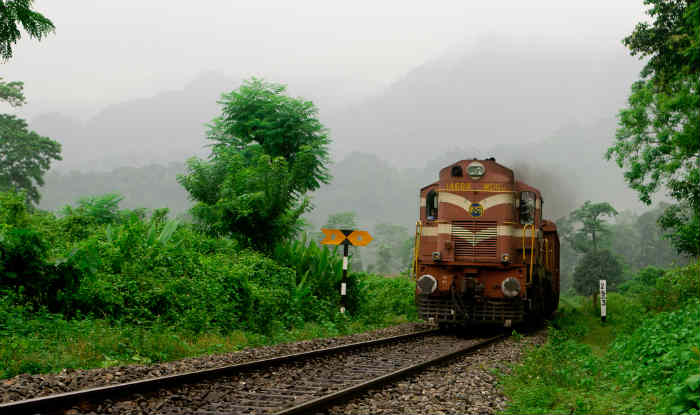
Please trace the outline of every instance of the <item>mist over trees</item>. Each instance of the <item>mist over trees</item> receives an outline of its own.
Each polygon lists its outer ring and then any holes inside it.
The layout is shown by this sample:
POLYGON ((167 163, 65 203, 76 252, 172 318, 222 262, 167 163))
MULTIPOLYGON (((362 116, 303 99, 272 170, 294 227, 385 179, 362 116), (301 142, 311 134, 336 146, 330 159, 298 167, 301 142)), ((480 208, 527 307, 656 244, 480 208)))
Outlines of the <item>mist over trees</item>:
MULTIPOLYGON (((495 156, 498 162, 514 170, 518 179, 539 188, 544 194, 544 216, 553 220, 564 217, 588 199, 608 201, 617 209, 638 211, 641 206, 633 190, 627 186, 619 168, 600 157, 609 146, 616 122, 611 115, 624 104, 627 88, 642 65, 614 46, 593 46, 582 43, 566 44, 540 38, 521 40, 494 36, 478 38, 473 46, 462 44, 449 49, 441 56, 409 71, 395 82, 360 99, 351 94, 355 102, 323 90, 333 90, 322 83, 291 82, 290 89, 312 98, 321 110, 319 120, 330 129, 335 141, 329 147, 334 161, 328 168, 334 179, 311 194, 313 210, 304 214, 310 232, 317 232, 331 214, 355 211, 358 227, 371 230, 378 224, 390 224, 412 229, 418 212, 417 189, 436 180, 439 169, 458 159, 495 156), (518 63, 520 78, 511 76, 514 61, 518 63)), ((42 207, 56 209, 82 196, 114 192, 124 195, 123 206, 170 207, 173 213, 183 213, 192 205, 174 178, 184 172, 183 160, 192 155, 206 156, 206 138, 201 127, 217 114, 216 99, 221 91, 239 87, 239 81, 209 70, 179 89, 111 105, 83 122, 60 113, 46 114, 36 118, 36 130, 63 143, 64 162, 47 175, 42 207)), ((368 252, 363 265, 374 264, 373 254, 368 252)))

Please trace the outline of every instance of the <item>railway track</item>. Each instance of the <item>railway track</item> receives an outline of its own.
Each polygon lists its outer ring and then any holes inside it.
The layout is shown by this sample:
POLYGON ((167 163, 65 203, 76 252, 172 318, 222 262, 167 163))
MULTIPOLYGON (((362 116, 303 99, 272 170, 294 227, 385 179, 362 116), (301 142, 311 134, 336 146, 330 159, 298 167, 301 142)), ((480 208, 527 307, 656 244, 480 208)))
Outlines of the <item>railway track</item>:
POLYGON ((502 338, 502 335, 484 339, 466 339, 431 330, 261 360, 217 368, 161 377, 1 404, 0 413, 37 414, 74 414, 109 413, 142 414, 148 413, 171 414, 189 413, 196 414, 301 414, 320 410, 364 390, 375 387, 452 358, 475 351, 502 338))

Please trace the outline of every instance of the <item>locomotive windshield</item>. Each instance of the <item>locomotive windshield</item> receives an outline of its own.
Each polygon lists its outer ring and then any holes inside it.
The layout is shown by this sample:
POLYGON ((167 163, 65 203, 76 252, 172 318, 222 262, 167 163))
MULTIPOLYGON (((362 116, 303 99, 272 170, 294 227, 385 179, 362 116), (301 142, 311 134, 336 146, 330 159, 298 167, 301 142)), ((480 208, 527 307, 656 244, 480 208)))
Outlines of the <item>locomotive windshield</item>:
POLYGON ((521 224, 533 224, 535 216, 535 203, 536 197, 535 192, 525 191, 520 193, 519 210, 519 220, 521 224))
POLYGON ((436 220, 438 215, 438 199, 437 194, 433 189, 427 194, 426 201, 426 216, 427 220, 436 220))

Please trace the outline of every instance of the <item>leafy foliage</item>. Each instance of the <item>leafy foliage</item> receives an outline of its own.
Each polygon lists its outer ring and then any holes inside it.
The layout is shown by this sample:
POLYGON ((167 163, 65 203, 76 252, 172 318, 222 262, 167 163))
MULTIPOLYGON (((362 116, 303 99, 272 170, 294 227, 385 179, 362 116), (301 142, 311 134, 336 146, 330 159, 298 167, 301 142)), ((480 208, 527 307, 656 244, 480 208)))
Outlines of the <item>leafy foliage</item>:
POLYGON ((598 311, 582 298, 565 298, 549 331, 547 343, 526 353, 522 363, 515 367, 512 376, 502 376, 504 390, 511 400, 506 413, 686 413, 693 414, 698 412, 699 398, 698 345, 700 341, 700 293, 698 285, 698 264, 669 270, 662 276, 654 275, 654 269, 646 270, 634 279, 644 282, 637 291, 625 294, 610 293, 608 300, 608 318, 605 324, 600 323, 598 311), (654 303, 648 303, 647 299, 662 296, 669 286, 653 284, 665 278, 675 281, 674 285, 685 287, 673 291, 686 293, 683 297, 667 296, 654 303), (663 312, 657 313, 656 305, 665 303, 663 312))
MULTIPOLYGON (((296 271, 296 277, 294 291, 294 301, 299 310, 309 319, 316 318, 322 314, 333 313, 336 305, 340 302, 339 288, 342 274, 342 258, 336 248, 332 250, 325 246, 320 246, 305 234, 300 240, 283 241, 277 244, 272 253, 272 258, 279 263, 296 271)), ((348 312, 355 313, 357 300, 354 289, 356 282, 351 273, 348 283, 348 312)))
POLYGON ((23 89, 24 85, 22 81, 4 82, 0 77, 0 99, 6 102, 10 105, 14 107, 18 107, 26 103, 26 100, 23 93, 23 89))
POLYGON ((696 329, 700 324, 700 302, 696 299, 688 302, 686 306, 674 311, 660 313, 642 322, 641 326, 629 335, 618 336, 610 347, 610 356, 618 365, 619 370, 618 377, 621 381, 639 385, 650 384, 672 392, 673 402, 664 402, 661 412, 678 414, 700 409, 700 397, 696 380, 699 376, 697 355, 700 342, 700 332, 696 329))
POLYGON ((597 250, 601 237, 609 235, 609 230, 603 218, 604 216, 613 217, 619 213, 607 202, 593 203, 587 200, 581 207, 571 212, 566 221, 561 221, 562 227, 562 236, 571 246, 576 251, 582 253, 593 252, 597 250))
MULTIPOLYGON (((338 320, 339 286, 343 260, 337 253, 306 239, 278 243, 271 259, 257 252, 241 248, 235 240, 202 234, 195 226, 168 218, 166 209, 150 212, 118 209, 120 196, 114 194, 80 199, 76 207, 65 207, 62 218, 27 209, 21 194, 3 193, 0 203, 0 287, 12 293, 20 304, 28 303, 35 312, 44 307, 69 317, 82 315, 122 324, 156 324, 195 334, 207 332, 229 333, 237 329, 266 334, 311 323, 326 323, 338 320)), ((348 311, 357 314, 361 303, 369 301, 370 295, 361 289, 363 275, 350 273, 348 286, 349 298, 348 311)), ((372 322, 384 321, 386 314, 378 314, 372 322)), ((412 298, 412 289, 400 293, 407 299, 412 298)))
POLYGON ((25 297, 34 309, 44 306, 55 312, 59 311, 68 314, 73 312, 74 294, 78 288, 80 276, 85 272, 79 261, 80 255, 78 248, 60 257, 52 257, 47 241, 40 231, 32 226, 30 215, 26 208, 23 194, 11 192, 9 193, 0 193, 0 261, 0 291, 9 291, 25 297))
MULTIPOLYGON (((0 114, 0 191, 21 190, 25 191, 27 196, 27 202, 38 203, 40 197, 37 187, 44 184, 43 175, 49 169, 52 160, 60 160, 61 145, 55 141, 29 130, 25 121, 12 115, 0 114)), ((0 78, 0 100, 6 101, 13 106, 21 106, 25 101, 22 90, 24 85, 20 82, 5 83, 0 78)), ((0 2, 0 10, 7 6, 0 2)), ((2 52, 2 46, 0 42, 0 55, 2 52)))
POLYGON ((608 250, 588 252, 580 260, 576 266, 573 276, 573 286, 577 293, 581 295, 591 295, 597 292, 598 288, 598 281, 603 279, 607 280, 608 289, 614 290, 616 286, 622 279, 622 266, 615 256, 608 250))
POLYGON ((213 141, 211 160, 192 159, 188 161, 187 174, 177 178, 197 203, 191 211, 211 233, 221 235, 233 235, 242 242, 255 248, 270 251, 277 240, 291 237, 300 231, 299 217, 310 208, 310 201, 302 195, 329 181, 327 169, 329 140, 326 131, 317 118, 317 110, 311 102, 284 95, 285 86, 263 82, 254 78, 246 82, 237 90, 222 96, 222 115, 213 121, 208 138, 213 141))
POLYGON ((0 2, 0 56, 5 60, 11 58, 13 54, 12 46, 21 38, 21 33, 18 27, 20 24, 30 37, 40 40, 49 33, 54 32, 55 28, 52 22, 47 18, 38 12, 31 10, 32 6, 33 0, 5 0, 0 2))
POLYGON ((693 211, 688 203, 679 203, 679 204, 668 207, 658 221, 662 228, 672 231, 666 235, 678 252, 696 257, 700 255, 700 248, 698 245, 700 242, 700 216, 697 211, 693 211))
POLYGON ((355 301, 357 318, 369 323, 379 323, 389 315, 398 315, 405 316, 409 319, 417 319, 417 312, 414 301, 415 283, 409 277, 399 276, 391 278, 369 274, 356 274, 352 277, 358 280, 357 287, 348 288, 360 291, 353 294, 359 298, 355 301))
POLYGON ((661 223, 663 227, 676 233, 673 243, 680 252, 696 256, 699 252, 700 229, 698 225, 700 212, 700 113, 700 38, 698 2, 689 1, 646 0, 653 21, 638 24, 633 33, 623 41, 635 56, 650 57, 641 74, 642 79, 634 83, 628 101, 629 107, 620 111, 616 143, 607 150, 606 157, 615 159, 619 166, 626 168, 625 177, 630 186, 638 192, 641 200, 649 205, 653 194, 663 185, 668 188, 671 196, 687 209, 686 215, 679 215, 678 209, 668 211, 661 223))

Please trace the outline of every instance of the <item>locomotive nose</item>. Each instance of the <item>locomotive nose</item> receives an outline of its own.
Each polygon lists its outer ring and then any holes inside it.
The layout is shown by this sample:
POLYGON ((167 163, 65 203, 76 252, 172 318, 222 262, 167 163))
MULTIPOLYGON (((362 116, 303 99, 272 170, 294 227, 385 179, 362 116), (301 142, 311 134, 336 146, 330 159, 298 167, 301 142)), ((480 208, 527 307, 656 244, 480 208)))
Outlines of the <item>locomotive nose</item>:
POLYGON ((428 274, 424 274, 418 279, 417 284, 418 291, 422 294, 431 294, 436 290, 437 286, 437 281, 433 276, 428 274))

